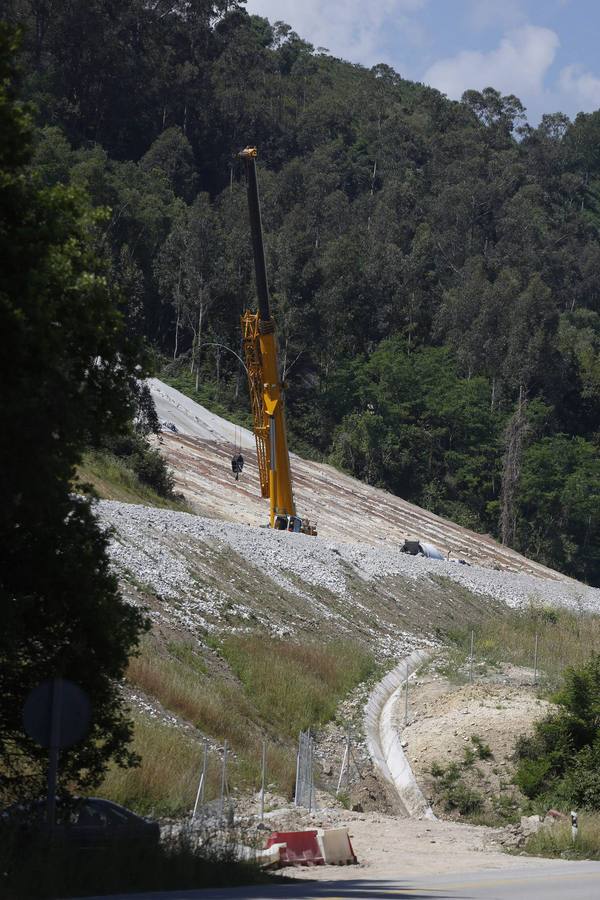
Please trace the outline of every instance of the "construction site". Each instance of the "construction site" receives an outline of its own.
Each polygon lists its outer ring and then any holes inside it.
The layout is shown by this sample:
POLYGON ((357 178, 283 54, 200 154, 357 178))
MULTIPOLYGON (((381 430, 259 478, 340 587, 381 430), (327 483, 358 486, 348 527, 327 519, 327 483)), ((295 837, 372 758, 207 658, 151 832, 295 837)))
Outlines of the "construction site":
MULTIPOLYGON (((126 691, 138 732, 148 739, 139 782, 106 781, 106 794, 177 822, 241 822, 251 833, 272 832, 264 855, 298 877, 331 877, 330 864, 358 864, 380 879, 392 875, 401 853, 404 871, 413 874, 514 866, 516 859, 502 851, 518 849, 540 823, 521 815, 524 799, 514 787, 514 741, 552 708, 538 689, 563 658, 538 631, 546 609, 592 620, 600 608, 600 592, 530 560, 507 547, 322 464, 288 453, 283 386, 279 381, 275 324, 270 313, 253 149, 244 150, 259 311, 242 316, 242 334, 254 425, 253 432, 223 419, 157 378, 148 382, 162 429, 154 440, 173 473, 180 509, 162 509, 105 499, 96 504, 100 520, 110 531, 110 557, 128 601, 145 609, 153 625, 139 658, 131 662, 126 691), (301 662, 303 675, 319 679, 319 662, 309 654, 329 654, 327 665, 350 671, 350 656, 364 661, 318 710, 293 694, 294 670, 277 665, 286 654, 301 662), (149 792, 148 767, 157 765, 157 730, 185 744, 188 761, 168 788, 158 778, 149 792), (462 653, 457 633, 471 645, 462 653)), ((353 877, 353 866, 336 872, 336 877, 353 877)))

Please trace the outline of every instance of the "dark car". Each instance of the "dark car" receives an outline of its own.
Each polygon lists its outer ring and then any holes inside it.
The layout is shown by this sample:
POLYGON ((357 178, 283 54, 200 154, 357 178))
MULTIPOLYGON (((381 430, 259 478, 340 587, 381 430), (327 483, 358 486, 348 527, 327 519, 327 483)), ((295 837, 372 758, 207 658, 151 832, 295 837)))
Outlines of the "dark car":
MULTIPOLYGON (((54 838, 71 846, 84 848, 105 847, 117 843, 135 844, 146 846, 159 846, 160 830, 158 823, 140 816, 113 802, 98 798, 57 799, 54 838)), ((0 830, 9 829, 21 843, 47 835, 46 816, 46 800, 14 805, 0 813, 0 830)))

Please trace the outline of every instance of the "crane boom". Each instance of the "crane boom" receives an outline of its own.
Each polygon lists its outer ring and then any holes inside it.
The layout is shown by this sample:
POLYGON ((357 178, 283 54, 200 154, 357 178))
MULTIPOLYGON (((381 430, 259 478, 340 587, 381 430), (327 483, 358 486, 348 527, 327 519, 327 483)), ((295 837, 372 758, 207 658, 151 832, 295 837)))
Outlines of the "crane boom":
POLYGON ((279 375, 275 323, 271 316, 256 168, 257 149, 249 147, 239 153, 245 164, 248 202, 258 304, 258 312, 245 311, 241 319, 244 351, 247 368, 262 497, 270 498, 270 527, 315 533, 315 529, 296 515, 285 419, 283 386, 279 375))

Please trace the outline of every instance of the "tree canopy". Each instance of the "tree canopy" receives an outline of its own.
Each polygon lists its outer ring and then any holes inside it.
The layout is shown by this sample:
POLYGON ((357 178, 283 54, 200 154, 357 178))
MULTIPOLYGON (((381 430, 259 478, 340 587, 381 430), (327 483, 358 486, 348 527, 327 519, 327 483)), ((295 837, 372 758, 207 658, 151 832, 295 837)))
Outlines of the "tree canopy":
POLYGON ((30 117, 15 97, 14 34, 0 26, 0 252, 3 262, 0 274, 0 421, 0 608, 3 614, 0 638, 0 794, 5 801, 14 793, 39 795, 48 755, 25 736, 22 725, 22 705, 30 689, 54 675, 72 679, 88 693, 93 709, 90 738, 62 754, 61 769, 65 780, 84 788, 97 784, 110 759, 124 764, 133 760, 128 745, 131 728, 121 702, 119 682, 143 624, 142 614, 122 600, 107 555, 108 536, 100 529, 89 501, 73 493, 74 470, 86 446, 101 435, 118 434, 130 419, 137 375, 145 372, 137 343, 129 339, 102 261, 94 249, 109 221, 103 212, 92 210, 81 191, 72 186, 46 186, 28 170, 32 149, 30 117))
POLYGON ((122 286, 129 333, 145 336, 166 356, 193 370, 198 389, 235 405, 247 405, 233 353, 223 357, 216 344, 239 346, 239 312, 254 299, 244 188, 235 154, 246 144, 258 144, 267 262, 288 390, 288 422, 295 445, 479 530, 488 531, 519 549, 599 585, 598 522, 579 497, 595 490, 600 406, 600 205, 600 111, 570 119, 551 110, 536 128, 528 125, 520 99, 489 87, 452 102, 433 89, 407 81, 385 64, 363 69, 315 49, 286 25, 247 14, 241 3, 128 0, 124 3, 8 0, 8 17, 23 26, 23 92, 37 107, 34 165, 46 186, 65 184, 86 190, 94 205, 111 207, 101 244, 111 280, 122 286), (567 445, 571 448, 553 483, 556 496, 549 502, 535 473, 536 461, 567 445), (399 394, 385 397, 388 384, 399 394))

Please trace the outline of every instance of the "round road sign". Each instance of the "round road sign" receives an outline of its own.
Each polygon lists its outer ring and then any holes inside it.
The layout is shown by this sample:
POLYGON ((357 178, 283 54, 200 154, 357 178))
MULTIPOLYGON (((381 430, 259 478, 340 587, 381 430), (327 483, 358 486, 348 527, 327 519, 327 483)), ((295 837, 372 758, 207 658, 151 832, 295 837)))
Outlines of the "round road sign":
POLYGON ((81 740, 88 731, 91 717, 91 706, 87 694, 79 687, 69 680, 57 678, 42 683, 32 690, 26 699, 23 710, 23 722, 26 733, 35 741, 43 747, 50 747, 52 740, 52 729, 54 724, 56 746, 61 749, 69 747, 81 740), (56 709, 52 710, 55 703, 56 709))

